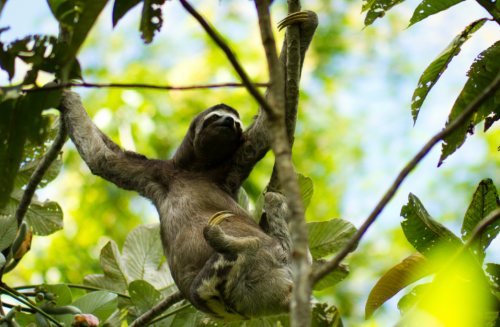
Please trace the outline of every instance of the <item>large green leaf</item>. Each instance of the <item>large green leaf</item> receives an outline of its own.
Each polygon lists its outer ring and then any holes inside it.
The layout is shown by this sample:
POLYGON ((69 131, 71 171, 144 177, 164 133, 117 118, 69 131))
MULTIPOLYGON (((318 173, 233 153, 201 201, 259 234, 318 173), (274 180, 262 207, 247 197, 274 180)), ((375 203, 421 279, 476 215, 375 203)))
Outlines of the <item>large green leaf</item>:
POLYGON ((0 103, 0 209, 4 208, 10 200, 9 196, 14 187, 14 181, 22 159, 24 146, 26 139, 26 117, 30 117, 19 109, 19 99, 9 99, 0 103))
POLYGON ((307 223, 309 235, 309 249, 314 259, 315 258, 324 257, 334 253, 341 249, 358 230, 348 221, 339 218, 335 218, 328 221, 318 222, 311 222, 307 223))
POLYGON ((311 327, 342 327, 343 325, 338 309, 334 306, 331 306, 326 303, 316 303, 312 305, 311 320, 311 327))
POLYGON ((4 216, 0 215, 0 251, 2 251, 8 247, 12 244, 16 236, 18 230, 17 219, 13 216, 4 216))
MULTIPOLYGON (((36 321, 35 314, 29 314, 22 312, 16 314, 15 321, 19 324, 24 327, 28 326, 33 323, 37 324, 36 323, 36 321)), ((34 325, 37 326, 39 325, 34 325)))
MULTIPOLYGON (((456 101, 448 118, 447 126, 457 118, 466 108, 470 103, 474 101, 477 97, 493 80, 500 71, 500 40, 478 56, 467 74, 469 78, 462 91, 456 101)), ((442 164, 446 158, 458 149, 465 141, 467 134, 473 132, 473 126, 479 123, 492 113, 499 114, 500 110, 499 106, 500 102, 500 91, 496 91, 496 93, 485 100, 472 117, 452 133, 444 138, 442 153, 438 166, 442 164)))
POLYGON ((498 264, 493 263, 489 263, 485 265, 487 266, 486 270, 487 274, 492 278, 493 282, 500 286, 500 265, 498 264))
POLYGON ((148 280, 146 280, 150 283, 157 289, 161 291, 165 295, 169 295, 177 290, 177 287, 172 277, 167 261, 165 261, 160 265, 159 269, 154 271, 152 275, 155 277, 148 280))
POLYGON ((99 318, 103 322, 107 320, 116 309, 118 303, 116 294, 104 291, 98 291, 89 293, 75 300, 72 305, 73 305, 81 309, 82 313, 87 314, 91 314, 99 318))
POLYGON ((128 274, 128 281, 129 283, 134 280, 149 280, 154 279, 163 255, 163 249, 161 244, 159 223, 156 224, 140 225, 133 229, 127 236, 123 249, 123 261, 126 265, 126 270, 128 274))
POLYGON ((401 3, 405 0, 369 0, 363 4, 362 8, 362 12, 368 10, 364 23, 365 23, 365 26, 371 25, 377 18, 382 18, 386 12, 396 5, 401 3))
POLYGON ((115 27, 118 22, 127 12, 138 4, 142 0, 116 0, 114 4, 113 11, 113 27, 115 27))
MULTIPOLYGON (((22 165, 16 177, 15 182, 15 188, 21 188, 27 184, 31 176, 41 161, 41 160, 29 161, 22 165)), ((38 188, 42 188, 46 186, 58 176, 62 167, 62 157, 60 154, 58 157, 52 164, 46 173, 43 179, 38 186, 38 188)))
POLYGON ((105 245, 101 251, 100 260, 100 265, 106 277, 114 283, 119 285, 120 289, 128 289, 128 281, 127 283, 128 275, 125 263, 123 260, 117 245, 114 241, 111 240, 105 245))
POLYGON ((416 122, 419 113, 422 105, 426 97, 437 82, 450 63, 454 56, 458 55, 461 50, 461 46, 480 28, 481 28, 488 19, 484 18, 471 23, 467 28, 454 38, 450 44, 426 69, 418 82, 418 86, 413 95, 411 109, 414 122, 416 122))
POLYGON ((410 26, 434 14, 436 14, 449 8, 465 0, 424 0, 415 10, 413 15, 410 21, 410 26))
POLYGON ((395 295, 402 289, 426 276, 433 274, 438 270, 440 265, 428 259, 418 252, 406 258, 399 264, 390 269, 376 284, 370 293, 365 308, 365 319, 369 319, 376 310, 384 303, 395 295))
POLYGON ((248 196, 246 192, 243 188, 244 187, 240 187, 238 194, 238 204, 249 213, 250 213, 250 201, 248 196))
POLYGON ((141 36, 144 41, 147 44, 152 42, 155 33, 161 29, 163 21, 161 9, 158 6, 164 4, 165 0, 143 0, 144 3, 140 25, 141 36))
POLYGON ((47 284, 45 283, 41 285, 46 288, 48 292, 57 294, 58 298, 57 299, 57 305, 59 306, 63 306, 72 304, 73 300, 72 298, 72 294, 69 288, 66 284, 62 283, 56 284, 47 284))
POLYGON ((92 274, 90 275, 86 275, 83 280, 84 285, 96 287, 116 292, 120 293, 124 293, 126 290, 123 283, 118 283, 113 281, 109 279, 105 276, 100 274, 92 274))
MULTIPOLYGON (((26 213, 25 220, 28 224, 29 230, 35 235, 49 235, 59 230, 63 229, 64 225, 63 218, 63 213, 61 208, 58 203, 54 202, 48 200, 42 203, 33 199, 26 213)), ((15 189, 12 193, 9 203, 4 209, 0 210, 0 214, 10 215, 14 216, 16 210, 18 206, 23 193, 23 190, 15 189)))
MULTIPOLYGON (((314 285, 314 291, 320 291, 329 287, 333 286, 342 281, 348 276, 349 272, 348 264, 343 263, 339 265, 331 272, 314 285)), ((326 260, 319 258, 321 259, 314 259, 313 262, 312 269, 314 270, 322 264, 326 262, 326 260)))
MULTIPOLYGON (((483 179, 480 183, 473 196, 472 201, 465 215, 462 228, 462 238, 464 242, 469 241, 475 228, 480 221, 488 216, 492 212, 499 207, 500 204, 497 191, 491 179, 483 179)), ((484 260, 486 248, 490 245, 491 241, 497 236, 500 230, 499 226, 499 222, 498 220, 484 229, 479 238, 470 246, 470 250, 474 253, 480 263, 484 260)))
POLYGON ((259 223, 261 219, 262 212, 264 205, 264 193, 262 192, 258 197, 255 203, 255 207, 252 213, 252 215, 254 219, 257 223, 259 223))
POLYGON ((426 284, 422 284, 415 286, 411 292, 402 297, 398 303, 398 307, 401 312, 402 315, 406 315, 410 310, 422 297, 429 288, 431 284, 432 283, 424 283, 426 284))
POLYGON ((447 258, 463 245, 459 238, 444 226, 432 218, 428 213, 418 198, 410 192, 409 197, 409 203, 401 208, 401 216, 405 219, 401 224, 405 235, 407 239, 417 250, 428 258, 440 260, 446 257, 447 258))
POLYGON ((307 209, 311 201, 314 191, 314 187, 313 182, 311 178, 303 175, 304 174, 296 173, 297 176, 300 189, 304 205, 304 210, 308 210, 307 209))

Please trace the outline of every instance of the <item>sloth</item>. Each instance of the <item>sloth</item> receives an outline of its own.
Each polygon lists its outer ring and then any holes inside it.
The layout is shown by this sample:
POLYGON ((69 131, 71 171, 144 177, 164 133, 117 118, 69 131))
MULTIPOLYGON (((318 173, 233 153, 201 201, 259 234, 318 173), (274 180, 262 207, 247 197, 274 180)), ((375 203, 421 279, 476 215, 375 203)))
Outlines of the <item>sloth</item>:
MULTIPOLYGON (((152 202, 159 213, 162 245, 174 280, 181 294, 198 309, 213 319, 224 322, 240 321, 255 318, 286 313, 290 307, 293 279, 290 264, 291 239, 286 221, 287 211, 286 198, 281 194, 269 192, 265 194, 265 208, 271 234, 267 234, 237 202, 239 189, 257 162, 263 158, 270 148, 266 123, 266 116, 261 108, 253 124, 245 132, 238 112, 228 105, 220 104, 210 107, 194 117, 182 142, 171 160, 149 159, 141 154, 123 150, 98 128, 91 120, 76 93, 64 90, 59 108, 70 136, 81 156, 92 172, 124 189, 135 191, 152 202)), ((299 23, 301 35, 301 54, 303 59, 317 25, 317 16, 312 12, 306 11, 287 22, 299 23)), ((279 59, 285 61, 286 51, 285 47, 279 59)))

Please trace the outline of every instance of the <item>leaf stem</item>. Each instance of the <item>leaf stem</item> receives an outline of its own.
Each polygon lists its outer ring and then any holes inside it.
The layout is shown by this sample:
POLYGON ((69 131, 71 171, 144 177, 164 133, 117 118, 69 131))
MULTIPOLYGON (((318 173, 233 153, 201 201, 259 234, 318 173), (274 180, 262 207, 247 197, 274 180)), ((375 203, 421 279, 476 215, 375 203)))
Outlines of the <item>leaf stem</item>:
POLYGON ((153 324, 157 322, 175 314, 193 305, 189 304, 186 304, 186 305, 180 307, 166 314, 156 318, 150 321, 149 325, 153 324))
MULTIPOLYGON (((74 288, 81 289, 99 291, 107 291, 111 293, 117 294, 119 296, 128 299, 132 299, 129 295, 117 292, 112 290, 95 287, 91 286, 76 284, 64 284, 66 285, 70 288, 74 288)), ((40 285, 24 285, 22 286, 15 287, 12 289, 16 290, 29 289, 36 287, 40 285)))
POLYGON ((470 118, 470 117, 488 97, 493 95, 500 85, 500 72, 494 79, 465 109, 462 114, 452 121, 440 132, 430 139, 427 143, 409 163, 405 166, 389 189, 363 224, 358 231, 335 257, 331 261, 324 264, 311 274, 310 278, 312 285, 316 284, 319 280, 323 278, 337 267, 344 258, 352 251, 371 225, 376 219, 387 204, 392 198, 406 177, 429 152, 437 143, 457 129, 470 118))
POLYGON ((59 327, 65 327, 65 326, 43 311, 36 306, 27 301, 26 301, 22 298, 9 291, 4 288, 0 287, 0 292, 1 292, 10 296, 20 302, 26 305, 37 312, 41 314, 59 327))

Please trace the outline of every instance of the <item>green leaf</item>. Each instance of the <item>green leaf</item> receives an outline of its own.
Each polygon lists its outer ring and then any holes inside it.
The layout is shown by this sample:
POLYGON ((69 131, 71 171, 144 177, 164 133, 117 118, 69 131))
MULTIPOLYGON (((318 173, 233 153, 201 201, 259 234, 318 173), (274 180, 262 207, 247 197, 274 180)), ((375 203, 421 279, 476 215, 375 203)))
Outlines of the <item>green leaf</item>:
POLYGON ((410 20, 410 24, 408 27, 432 15, 436 14, 449 8, 465 0, 424 0, 415 10, 413 15, 410 20))
POLYGON ((493 263, 489 263, 485 265, 487 266, 486 270, 487 274, 492 277, 493 282, 500 286, 500 265, 498 264, 493 263))
MULTIPOLYGON (((63 218, 63 213, 61 208, 58 203, 54 202, 48 200, 42 203, 33 199, 26 213, 25 220, 28 223, 29 231, 35 235, 49 235, 59 230, 63 229, 64 225, 63 218)), ((16 210, 18 206, 23 193, 23 191, 19 189, 15 189, 12 193, 9 203, 4 209, 0 210, 0 214, 10 215, 14 216, 16 210)))
POLYGON ((19 109, 19 99, 9 99, 0 103, 0 209, 4 208, 10 200, 10 195, 14 187, 14 181, 23 156, 24 145, 26 140, 26 117, 26 113, 19 109))
MULTIPOLYGON (((22 312, 16 314, 15 321, 23 327, 28 326, 33 323, 37 324, 36 323, 36 321, 35 314, 29 314, 22 312)), ((34 325, 37 326, 39 325, 34 325)))
MULTIPOLYGON (((41 161, 41 159, 31 161, 24 161, 20 169, 19 170, 15 180, 15 187, 20 188, 24 187, 28 182, 31 176, 41 161)), ((53 162, 48 170, 45 175, 43 179, 38 186, 38 188, 42 188, 46 186, 57 177, 61 170, 63 162, 62 161, 62 155, 59 155, 57 159, 53 162)))
MULTIPOLYGON (((478 223, 492 213, 500 204, 497 191, 491 179, 483 179, 480 183, 473 196, 472 201, 465 215, 462 228, 462 238, 465 243, 472 237, 474 230, 478 223)), ((495 221, 487 227, 470 247, 470 249, 482 264, 485 256, 485 251, 488 247, 493 239, 497 236, 500 230, 499 225, 499 221, 495 221)))
POLYGON ((378 18, 382 18, 386 12, 396 5, 401 3, 405 0, 377 0, 373 1, 370 1, 362 6, 362 12, 369 10, 367 14, 364 22, 366 27, 370 25, 378 18))
POLYGON ((246 192, 243 188, 244 187, 240 187, 238 194, 238 204, 249 213, 250 213, 250 201, 248 196, 246 192))
POLYGON ((48 292, 54 293, 58 295, 57 301, 57 305, 60 306, 70 305, 73 301, 72 296, 72 294, 69 288, 66 284, 62 283, 56 284, 49 284, 43 283, 42 286, 46 288, 48 292))
POLYGON ((126 288, 123 287, 123 284, 114 282, 109 279, 105 276, 100 274, 93 274, 89 275, 86 275, 83 280, 84 285, 96 287, 112 291, 121 293, 125 293, 126 289, 126 288))
POLYGON ((103 322, 107 320, 116 309, 118 303, 116 294, 104 291, 98 291, 89 293, 75 300, 72 305, 73 305, 81 309, 82 313, 87 314, 91 314, 95 316, 103 322))
POLYGON ((16 236, 18 230, 17 219, 13 216, 0 216, 0 251, 2 251, 8 247, 12 244, 16 236))
POLYGON ((358 230, 348 221, 339 218, 335 218, 328 221, 318 222, 311 222, 307 223, 309 236, 309 249, 314 259, 315 258, 323 257, 335 253, 341 249, 358 230))
MULTIPOLYGON (((320 291, 329 287, 333 286, 342 281, 348 276, 349 272, 348 264, 342 263, 331 272, 314 285, 314 291, 320 291)), ((327 261, 321 258, 319 259, 314 259, 313 262, 312 269, 314 270, 327 261)))
POLYGON ((158 268, 163 255, 163 249, 160 237, 160 227, 158 222, 157 224, 140 225, 133 229, 127 236, 123 249, 123 261, 126 265, 126 270, 128 274, 128 282, 135 280, 148 280, 155 279, 158 268))
MULTIPOLYGON (((447 126, 457 118, 466 108, 470 103, 474 101, 477 97, 493 80, 500 70, 500 41, 481 53, 475 60, 467 74, 469 78, 462 91, 456 101, 448 118, 447 126)), ((442 164, 447 157, 453 153, 464 143, 468 133, 473 133, 473 127, 482 121, 491 114, 500 112, 500 91, 496 91, 494 95, 485 100, 472 117, 452 133, 445 137, 442 149, 442 154, 438 166, 442 164)))
POLYGON ((342 327, 343 325, 338 309, 334 306, 330 306, 326 303, 316 303, 312 306, 311 319, 311 327, 342 327))
POLYGON ((176 291, 177 291, 177 287, 172 277, 167 261, 164 261, 160 266, 160 268, 154 272, 153 276, 156 277, 146 280, 153 285, 165 295, 169 295, 176 291))
POLYGON ((160 30, 163 22, 161 8, 158 8, 158 5, 164 4, 165 0, 144 0, 144 4, 142 14, 140 25, 141 37, 145 42, 146 44, 151 43, 155 33, 160 30))
POLYGON ((314 191, 314 187, 313 182, 311 178, 303 175, 304 174, 297 173, 298 181, 303 201, 304 205, 304 210, 308 210, 307 209, 311 201, 314 191))
POLYGON ((5 257, 1 252, 0 255, 0 268, 1 268, 5 265, 6 261, 5 257))
POLYGON ((105 245, 101 251, 100 261, 100 265, 106 277, 114 283, 119 285, 120 289, 128 289, 127 274, 126 266, 123 260, 117 245, 114 241, 111 240, 105 245))
POLYGON ((423 205, 417 197, 410 193, 409 196, 409 203, 402 207, 401 216, 405 219, 401 224, 405 235, 407 239, 417 250, 428 258, 440 260, 453 254, 457 249, 461 248, 463 244, 460 239, 444 226, 432 218, 427 212, 423 205))
POLYGON ((398 303, 398 309, 401 311, 401 315, 406 315, 414 305, 418 303, 422 297, 429 288, 431 284, 432 283, 424 283, 426 284, 422 284, 415 286, 411 292, 402 297, 398 303))
POLYGON ((74 57, 80 48, 87 36, 90 30, 94 24, 97 18, 109 0, 86 0, 82 7, 82 11, 80 15, 78 20, 74 26, 73 34, 71 40, 70 48, 67 54, 72 58, 74 57))
POLYGON ((127 12, 138 4, 142 0, 115 0, 114 6, 113 9, 113 27, 115 27, 118 22, 127 12))
POLYGON ((433 274, 438 270, 440 265, 428 259, 418 252, 406 258, 399 264, 390 269, 377 283, 369 294, 365 308, 365 319, 369 319, 380 306, 395 295, 402 289, 411 284, 425 277, 433 274))
MULTIPOLYGON (((411 109, 414 122, 416 122, 419 113, 423 103, 430 91, 432 89, 448 66, 452 59, 461 52, 461 47, 477 30, 483 26, 487 19, 483 18, 484 19, 477 20, 470 24, 466 29, 456 36, 447 48, 428 66, 420 78, 417 89, 415 91, 412 98, 412 104, 411 109)), ((432 1, 432 3, 438 2, 440 1, 432 1)), ((427 2, 428 0, 423 1, 427 2)))
POLYGON ((84 5, 84 2, 76 0, 47 0, 47 1, 54 16, 63 26, 72 30, 78 21, 83 10, 82 5, 84 5))
POLYGON ((255 203, 255 207, 252 213, 252 215, 254 219, 257 223, 259 223, 261 219, 262 212, 264 205, 264 192, 262 192, 257 199, 255 203))

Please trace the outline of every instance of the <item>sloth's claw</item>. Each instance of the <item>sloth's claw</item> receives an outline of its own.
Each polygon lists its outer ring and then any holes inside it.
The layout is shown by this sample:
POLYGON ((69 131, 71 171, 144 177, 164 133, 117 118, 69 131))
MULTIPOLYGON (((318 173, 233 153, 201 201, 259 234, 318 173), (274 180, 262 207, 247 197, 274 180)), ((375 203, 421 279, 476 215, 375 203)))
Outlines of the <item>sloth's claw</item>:
POLYGON ((214 226, 218 225, 224 220, 229 217, 234 216, 229 210, 226 210, 218 212, 211 217, 208 222, 208 225, 214 226))
POLYGON ((286 17, 281 21, 278 24, 278 30, 280 31, 284 28, 290 25, 307 21, 308 17, 308 16, 307 12, 303 11, 302 12, 298 12, 291 14, 286 17))

